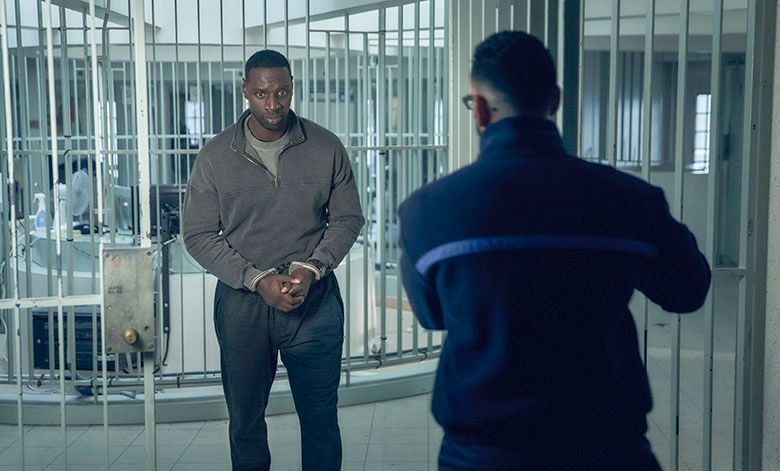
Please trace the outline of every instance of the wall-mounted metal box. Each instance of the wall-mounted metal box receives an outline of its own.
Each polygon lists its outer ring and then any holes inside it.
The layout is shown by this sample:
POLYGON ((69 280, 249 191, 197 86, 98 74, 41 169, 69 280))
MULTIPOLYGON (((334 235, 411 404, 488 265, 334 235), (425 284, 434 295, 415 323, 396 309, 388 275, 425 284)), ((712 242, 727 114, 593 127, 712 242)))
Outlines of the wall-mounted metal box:
POLYGON ((116 353, 154 351, 156 346, 153 289, 152 256, 151 248, 137 247, 126 247, 122 248, 105 248, 103 252, 103 285, 104 307, 102 312, 106 328, 106 353, 116 353))

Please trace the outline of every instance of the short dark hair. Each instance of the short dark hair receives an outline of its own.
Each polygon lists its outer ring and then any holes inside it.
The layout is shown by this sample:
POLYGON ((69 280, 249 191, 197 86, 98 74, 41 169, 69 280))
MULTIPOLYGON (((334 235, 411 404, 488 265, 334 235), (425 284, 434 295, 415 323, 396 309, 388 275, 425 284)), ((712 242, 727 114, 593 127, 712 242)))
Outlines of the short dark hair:
POLYGON ((504 95, 517 112, 546 112, 556 92, 556 71, 552 56, 549 51, 539 39, 527 33, 519 31, 503 31, 490 36, 476 47, 473 60, 471 75, 472 79, 489 85, 498 92, 504 95))
POLYGON ((273 68, 286 67, 292 77, 289 61, 284 55, 276 51, 268 49, 255 52, 247 61, 245 65, 245 78, 249 76, 249 71, 256 68, 273 68))

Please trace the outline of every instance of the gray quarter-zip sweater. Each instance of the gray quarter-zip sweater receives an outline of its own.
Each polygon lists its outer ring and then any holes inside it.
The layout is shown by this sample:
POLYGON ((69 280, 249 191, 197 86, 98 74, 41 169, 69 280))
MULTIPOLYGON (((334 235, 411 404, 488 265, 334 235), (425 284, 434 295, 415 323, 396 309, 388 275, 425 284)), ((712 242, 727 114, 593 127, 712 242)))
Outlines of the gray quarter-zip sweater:
POLYGON ((333 133, 311 121, 298 117, 290 110, 288 129, 288 142, 279 155, 277 172, 275 176, 260 162, 246 154, 246 139, 242 126, 249 113, 248 109, 235 124, 221 132, 205 145, 198 155, 188 183, 182 218, 184 240, 188 251, 204 268, 226 284, 236 289, 247 287, 253 278, 263 270, 295 261, 319 260, 332 270, 346 256, 364 223, 358 194, 347 153, 341 142, 333 133))

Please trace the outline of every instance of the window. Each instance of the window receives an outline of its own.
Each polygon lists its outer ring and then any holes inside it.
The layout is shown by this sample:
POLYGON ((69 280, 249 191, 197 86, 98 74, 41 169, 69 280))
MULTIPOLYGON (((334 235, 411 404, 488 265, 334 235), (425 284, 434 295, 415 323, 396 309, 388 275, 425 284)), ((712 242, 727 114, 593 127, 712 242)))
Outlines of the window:
POLYGON ((691 167, 693 171, 705 173, 708 171, 710 150, 710 128, 711 106, 711 94, 697 94, 696 99, 695 124, 694 137, 694 148, 693 163, 691 167))

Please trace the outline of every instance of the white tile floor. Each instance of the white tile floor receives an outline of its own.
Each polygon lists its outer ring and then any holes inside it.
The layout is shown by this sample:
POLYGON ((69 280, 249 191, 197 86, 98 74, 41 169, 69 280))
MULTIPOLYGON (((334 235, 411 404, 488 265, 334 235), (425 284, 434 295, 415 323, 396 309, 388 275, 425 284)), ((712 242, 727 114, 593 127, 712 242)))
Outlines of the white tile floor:
MULTIPOLYGON (((435 470, 442 432, 429 413, 430 394, 340 409, 345 470, 435 470)), ((733 423, 737 286, 735 278, 717 277, 712 281, 715 298, 713 437, 713 470, 732 470, 733 423)), ((680 397, 680 470, 700 470, 702 465, 705 312, 682 316, 682 335, 680 397)), ((226 421, 159 424, 157 429, 159 470, 216 471, 229 469, 226 421)), ((671 347, 675 316, 651 308, 648 325, 648 368, 655 406, 650 415, 648 437, 664 469, 669 469, 669 453, 674 421, 671 415, 671 347)), ((68 469, 79 471, 106 470, 106 455, 102 427, 73 427, 68 427, 68 469)), ((28 470, 64 470, 63 440, 59 427, 30 427, 25 433, 25 456, 28 470)), ((290 414, 268 417, 273 470, 300 470, 300 444, 297 418, 290 414)), ((109 455, 110 470, 144 470, 144 434, 141 426, 111 426, 109 455)), ((0 425, 0 471, 16 470, 18 451, 16 426, 0 425)), ((642 320, 637 306, 632 306, 639 327, 642 320)))
MULTIPOLYGON (((343 446, 343 471, 405 470, 435 470, 442 433, 429 412, 430 394, 401 399, 341 408, 339 412, 343 446)), ((230 470, 227 440, 227 421, 217 421, 159 424, 157 428, 158 450, 158 471, 211 471, 230 470)), ((106 456, 102 426, 70 426, 68 430, 68 470, 85 471, 105 470, 106 456)), ((300 467, 300 444, 298 423, 295 414, 268 417, 270 445, 274 471, 298 471, 300 467)), ((39 427, 29 427, 25 436, 27 470, 65 471, 60 427, 39 427)), ((145 437, 142 426, 111 426, 109 456, 112 471, 140 471, 145 469, 144 443, 145 437)), ((700 421, 684 422, 682 428, 680 470, 701 470, 700 421)), ((659 411, 659 397, 650 419, 648 436, 664 469, 668 469, 669 432, 664 425, 668 422, 667 411, 659 411)), ((17 460, 18 450, 15 426, 0 426, 0 471, 18 470, 13 463, 17 460)), ((726 435, 717 433, 714 442, 713 465, 716 470, 731 469, 731 442, 726 435)), ((695 404, 690 400, 682 409, 684 419, 695 418, 695 404)))
MULTIPOLYGON (((403 470, 408 471, 435 469, 442 432, 429 413, 430 394, 395 400, 341 408, 339 411, 343 445, 343 471, 403 470)), ((158 471, 212 471, 229 470, 230 466, 227 438, 227 420, 157 425, 158 450, 158 471)), ((103 430, 101 426, 88 427, 68 426, 68 470, 86 471, 105 470, 106 456, 103 430)), ((31 427, 25 434, 26 470, 64 471, 63 439, 59 427, 41 427, 31 427)), ((298 421, 295 415, 288 414, 268 417, 270 445, 274 471, 300 470, 300 445, 298 421)), ((109 459, 112 471, 144 470, 144 435, 142 426, 111 426, 109 459)), ((13 426, 0 426, 0 471, 18 470, 14 464, 19 452, 16 439, 17 429, 13 426)))

